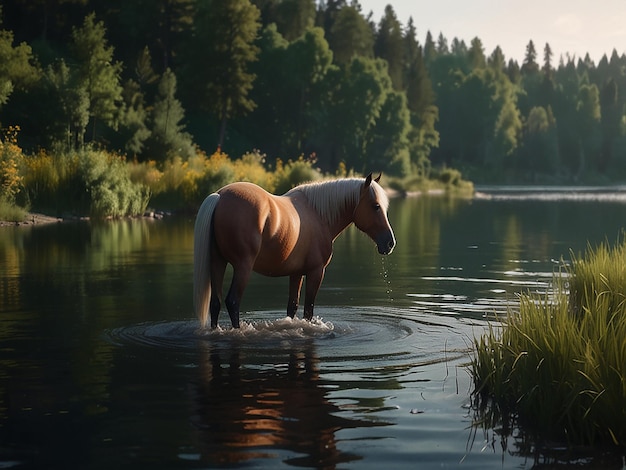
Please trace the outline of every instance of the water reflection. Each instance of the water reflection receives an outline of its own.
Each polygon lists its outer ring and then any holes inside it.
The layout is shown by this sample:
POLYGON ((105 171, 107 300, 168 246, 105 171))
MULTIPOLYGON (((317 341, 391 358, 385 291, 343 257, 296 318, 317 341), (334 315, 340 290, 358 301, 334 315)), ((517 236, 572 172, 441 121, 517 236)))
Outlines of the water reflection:
POLYGON ((201 461, 215 465, 233 464, 254 459, 275 457, 278 448, 300 456, 287 458, 284 462, 292 465, 322 468, 333 468, 339 464, 360 459, 359 455, 339 450, 335 433, 341 429, 373 426, 380 423, 344 418, 334 415, 341 410, 326 398, 328 391, 320 380, 320 364, 313 342, 308 341, 297 347, 280 352, 288 359, 286 364, 264 364, 256 358, 252 361, 246 352, 236 348, 226 351, 215 348, 206 342, 202 343, 198 380, 192 389, 195 408, 192 421, 197 432, 196 437, 201 461))

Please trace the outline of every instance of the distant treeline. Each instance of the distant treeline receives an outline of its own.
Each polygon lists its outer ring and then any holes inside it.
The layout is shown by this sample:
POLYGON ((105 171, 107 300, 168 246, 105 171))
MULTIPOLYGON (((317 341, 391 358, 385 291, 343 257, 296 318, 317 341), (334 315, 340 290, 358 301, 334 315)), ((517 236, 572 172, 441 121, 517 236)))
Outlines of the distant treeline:
POLYGON ((366 14, 356 0, 3 0, 0 13, 0 126, 19 127, 19 144, 26 149, 80 149, 88 143, 138 160, 163 163, 172 158, 189 158, 200 148, 211 154, 218 147, 235 156, 254 150, 268 156, 267 160, 314 156, 322 170, 333 171, 340 163, 357 171, 382 170, 394 176, 428 176, 433 165, 461 168, 477 181, 571 181, 582 178, 626 173, 625 105, 626 101, 626 57, 614 51, 596 65, 587 57, 554 57, 547 43, 539 53, 530 40, 522 63, 507 59, 499 47, 487 55, 478 36, 468 44, 426 32, 423 44, 419 41, 416 23, 411 19, 403 26, 390 5, 379 21, 366 14))

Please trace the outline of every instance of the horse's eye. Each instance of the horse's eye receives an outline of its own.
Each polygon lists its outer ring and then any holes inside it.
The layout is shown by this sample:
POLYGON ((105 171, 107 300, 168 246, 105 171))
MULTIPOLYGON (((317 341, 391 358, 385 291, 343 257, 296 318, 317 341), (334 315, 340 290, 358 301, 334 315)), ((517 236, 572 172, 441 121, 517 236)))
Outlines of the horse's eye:
POLYGON ((373 204, 373 208, 375 211, 379 211, 381 208, 380 204, 379 203, 375 203, 373 204))

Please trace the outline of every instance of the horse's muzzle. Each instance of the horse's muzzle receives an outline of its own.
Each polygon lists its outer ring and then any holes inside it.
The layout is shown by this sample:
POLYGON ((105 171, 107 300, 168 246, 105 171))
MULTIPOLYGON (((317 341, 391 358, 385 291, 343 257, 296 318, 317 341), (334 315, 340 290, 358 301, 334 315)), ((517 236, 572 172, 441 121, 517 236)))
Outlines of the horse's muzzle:
POLYGON ((391 253, 396 245, 396 241, 393 232, 383 234, 378 237, 376 241, 377 247, 379 254, 384 255, 392 254, 391 253))

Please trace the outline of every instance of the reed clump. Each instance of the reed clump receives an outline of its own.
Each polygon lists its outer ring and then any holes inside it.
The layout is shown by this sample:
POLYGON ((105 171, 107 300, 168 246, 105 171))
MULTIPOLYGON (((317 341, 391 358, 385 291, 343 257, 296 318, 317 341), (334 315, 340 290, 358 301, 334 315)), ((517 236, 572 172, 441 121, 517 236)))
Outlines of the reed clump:
POLYGON ((475 387, 473 398, 478 420, 487 420, 491 426, 500 424, 504 430, 518 428, 524 436, 536 441, 556 440, 575 445, 613 445, 623 447, 626 442, 626 242, 622 240, 611 247, 607 242, 595 248, 589 247, 583 256, 572 255, 572 265, 555 275, 555 292, 547 294, 524 294, 520 296, 519 312, 510 312, 501 326, 492 326, 485 335, 474 340, 475 351, 470 367, 475 387))

